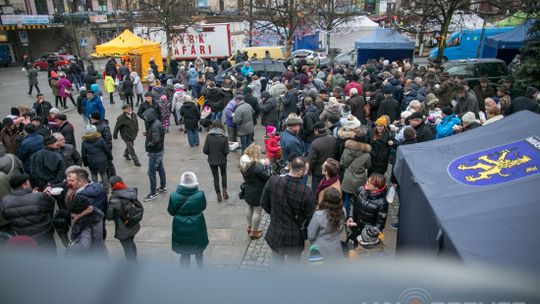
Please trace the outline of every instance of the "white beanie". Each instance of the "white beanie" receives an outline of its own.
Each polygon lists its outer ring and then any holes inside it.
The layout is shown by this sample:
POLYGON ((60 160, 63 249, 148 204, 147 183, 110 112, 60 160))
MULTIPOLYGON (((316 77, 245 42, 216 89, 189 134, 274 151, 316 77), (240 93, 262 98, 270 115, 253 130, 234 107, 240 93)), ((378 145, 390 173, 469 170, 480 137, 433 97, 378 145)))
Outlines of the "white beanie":
POLYGON ((198 180, 195 174, 196 173, 194 173, 190 171, 187 171, 182 174, 181 179, 179 185, 188 188, 196 188, 198 185, 198 180))
POLYGON ((467 125, 475 122, 476 121, 476 117, 474 113, 472 112, 467 112, 462 116, 462 120, 463 124, 467 124, 467 125))
POLYGON ((353 95, 357 95, 358 93, 358 92, 357 88, 351 88, 349 92, 351 96, 353 95))

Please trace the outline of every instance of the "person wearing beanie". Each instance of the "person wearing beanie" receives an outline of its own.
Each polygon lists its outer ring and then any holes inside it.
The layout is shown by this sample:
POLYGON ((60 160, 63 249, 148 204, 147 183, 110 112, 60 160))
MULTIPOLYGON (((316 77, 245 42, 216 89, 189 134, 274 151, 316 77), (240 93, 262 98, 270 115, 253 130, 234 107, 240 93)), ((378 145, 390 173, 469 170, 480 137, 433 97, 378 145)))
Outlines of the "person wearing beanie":
POLYGON ((52 94, 54 95, 55 99, 55 107, 57 107, 58 109, 59 103, 62 105, 62 99, 60 93, 60 88, 58 83, 59 81, 58 76, 56 72, 52 71, 51 73, 51 77, 49 79, 49 84, 52 90, 52 94))
POLYGON ((49 135, 44 138, 44 148, 38 151, 32 155, 30 163, 30 174, 32 186, 41 190, 45 189, 49 185, 53 185, 63 183, 66 167, 64 158, 57 151, 57 141, 53 136, 49 135))
POLYGON ((461 121, 453 112, 451 107, 447 106, 447 107, 442 108, 442 119, 440 123, 436 127, 436 140, 444 137, 450 136, 454 134, 455 129, 459 128, 461 121))
POLYGON ((39 134, 44 137, 50 135, 51 133, 51 132, 43 123, 43 119, 42 121, 41 117, 32 117, 30 121, 32 122, 30 123, 36 127, 36 133, 39 134))
POLYGON ((364 110, 365 104, 365 100, 361 93, 360 95, 355 87, 350 90, 350 97, 346 102, 346 104, 350 107, 351 113, 354 116, 358 119, 359 119, 362 124, 366 124, 366 119, 364 110))
POLYGON ((128 104, 124 104, 122 107, 122 113, 118 117, 114 128, 113 137, 117 141, 119 132, 122 139, 126 145, 124 152, 124 156, 128 161, 133 159, 135 166, 140 167, 142 163, 140 163, 137 155, 134 148, 134 142, 137 136, 139 129, 138 122, 138 118, 135 113, 133 113, 132 105, 128 104))
POLYGON ((58 121, 57 117, 60 113, 59 109, 57 108, 53 108, 49 111, 49 115, 46 121, 47 124, 46 127, 47 128, 52 132, 56 132, 58 129, 58 121))
POLYGON ((105 109, 100 98, 95 92, 91 90, 87 90, 86 93, 86 98, 84 102, 85 114, 88 119, 90 119, 91 115, 96 112, 99 113, 101 119, 105 119, 105 109))
POLYGON ((368 143, 371 147, 371 166, 368 172, 369 174, 376 173, 381 174, 385 174, 387 170, 390 157, 391 147, 394 145, 390 133, 388 116, 382 116, 377 119, 375 123, 375 127, 370 129, 367 135, 368 143))
POLYGON ((413 112, 408 118, 410 127, 414 129, 415 131, 415 139, 419 142, 423 142, 428 141, 433 139, 433 134, 430 127, 429 126, 425 124, 423 115, 419 112, 413 112))
POLYGON ((30 164, 31 156, 38 151, 42 149, 44 145, 43 142, 43 136, 36 132, 37 128, 33 124, 29 124, 24 127, 24 133, 26 134, 22 140, 20 146, 19 146, 17 155, 19 159, 23 162, 25 172, 30 172, 30 164))
POLYGON ((363 91, 362 85, 358 82, 360 80, 358 76, 357 75, 353 75, 352 80, 346 84, 344 90, 345 96, 350 97, 354 96, 356 94, 363 95, 364 92, 363 91), (351 90, 355 89, 357 93, 353 94, 354 91, 351 90))
POLYGON ((392 89, 388 87, 384 87, 384 100, 380 104, 377 113, 377 117, 381 117, 383 115, 387 115, 389 118, 388 124, 392 123, 397 120, 400 116, 400 105, 398 100, 393 97, 392 89))
POLYGON ((72 83, 68 78, 65 73, 62 72, 60 79, 58 83, 62 105, 64 109, 67 109, 67 98, 69 98, 74 106, 76 106, 76 104, 74 100, 72 95, 73 87, 72 83))
POLYGON ((71 213, 71 233, 70 237, 71 241, 68 248, 66 250, 66 256, 107 256, 107 250, 104 241, 104 213, 93 205, 91 205, 89 199, 83 195, 77 194, 73 200, 69 208, 69 212, 71 213))
POLYGON ((461 131, 462 132, 474 129, 481 126, 479 122, 476 119, 476 118, 475 114, 471 112, 468 112, 464 114, 461 119, 462 121, 462 127, 464 127, 458 131, 461 131))
POLYGON ((104 139, 101 133, 98 132, 95 125, 87 125, 87 132, 82 137, 82 147, 81 149, 82 159, 84 166, 88 167, 91 173, 93 183, 98 183, 98 174, 100 175, 103 187, 107 192, 108 186, 108 175, 109 163, 111 163, 113 158, 110 148, 104 139))
POLYGON ((43 121, 46 121, 50 113, 50 110, 53 108, 50 102, 46 101, 43 94, 39 93, 36 98, 37 98, 36 102, 33 105, 33 109, 36 115, 36 116, 41 117, 43 121))
POLYGON ((329 121, 333 118, 337 118, 339 120, 341 117, 342 104, 338 102, 336 98, 334 97, 330 97, 328 102, 325 106, 323 112, 320 114, 319 119, 322 122, 326 124, 324 125, 328 128, 332 127, 333 124, 329 121))
POLYGON ((456 86, 455 91, 455 99, 456 103, 454 107, 454 112, 459 118, 463 115, 468 112, 472 112, 478 116, 479 110, 478 102, 476 98, 475 94, 469 91, 468 87, 461 85, 456 86))
POLYGON ((285 123, 287 128, 281 133, 280 140, 280 145, 282 149, 282 160, 287 161, 288 157, 293 154, 298 155, 304 155, 304 143, 300 136, 301 136, 300 131, 303 123, 302 119, 292 112, 287 118, 285 123))
POLYGON ((39 247, 56 255, 56 244, 54 238, 54 229, 52 223, 52 216, 54 212, 55 202, 47 193, 49 189, 45 192, 33 192, 30 182, 30 177, 26 174, 19 174, 15 173, 9 179, 9 184, 12 189, 10 194, 6 195, 2 200, 0 204, 0 217, 10 222, 11 227, 16 235, 25 235, 34 239, 39 247))
POLYGON ((272 166, 280 157, 282 153, 281 146, 279 145, 280 137, 277 133, 277 129, 271 125, 267 125, 265 129, 266 129, 266 134, 264 137, 264 141, 266 153, 266 160, 267 158, 272 166))
POLYGON ((107 208, 106 219, 114 221, 115 225, 115 238, 119 240, 124 250, 125 258, 129 261, 137 261, 137 248, 134 239, 135 236, 140 229, 140 222, 144 210, 143 206, 138 199, 138 193, 137 188, 129 187, 125 184, 121 177, 117 176, 113 176, 109 178, 109 183, 112 191, 107 208), (140 214, 140 218, 136 216, 140 214), (131 215, 133 218, 129 219, 131 215))
POLYGON ((200 269, 203 265, 203 253, 209 242, 205 220, 203 212, 206 208, 206 200, 204 191, 198 189, 198 181, 196 176, 193 172, 187 171, 182 174, 179 185, 175 192, 171 193, 167 210, 170 215, 173 216, 172 231, 172 250, 180 255, 180 261, 181 267, 189 268, 191 261, 191 255, 195 255, 196 263, 200 269), (191 210, 186 213, 185 210, 191 210))

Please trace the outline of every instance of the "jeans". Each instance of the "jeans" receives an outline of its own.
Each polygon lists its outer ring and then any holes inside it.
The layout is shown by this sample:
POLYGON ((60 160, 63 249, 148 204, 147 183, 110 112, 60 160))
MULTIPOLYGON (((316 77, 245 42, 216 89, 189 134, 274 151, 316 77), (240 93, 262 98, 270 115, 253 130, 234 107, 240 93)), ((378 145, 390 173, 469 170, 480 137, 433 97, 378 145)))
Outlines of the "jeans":
POLYGON ((346 213, 346 219, 351 213, 351 204, 352 194, 343 191, 342 193, 343 199, 343 205, 345 209, 346 213))
POLYGON ((262 207, 260 206, 255 207, 248 205, 247 204, 246 211, 246 217, 248 225, 248 226, 252 227, 252 230, 258 230, 261 221, 262 207))
POLYGON ((97 183, 98 181, 98 173, 101 179, 101 182, 106 192, 108 191, 108 187, 109 183, 108 182, 108 178, 107 171, 98 172, 96 171, 91 170, 91 178, 93 182, 97 183))
POLYGON ((141 94, 137 94, 137 101, 136 106, 140 106, 138 105, 143 102, 143 95, 141 94))
POLYGON ((231 126, 227 126, 227 135, 229 138, 229 142, 237 142, 237 137, 236 128, 231 126))
POLYGON ((285 263, 285 259, 287 260, 287 264, 299 264, 301 258, 302 248, 298 247, 293 247, 289 248, 285 247, 286 248, 282 248, 280 252, 279 252, 272 250, 272 265, 275 266, 283 266, 285 263))
POLYGON ((251 143, 251 134, 247 134, 249 135, 242 135, 240 136, 242 152, 244 152, 251 143))
POLYGON ((134 141, 125 141, 126 145, 126 148, 124 152, 124 156, 129 155, 135 161, 133 162, 138 162, 138 158, 135 151, 134 146, 134 141))
POLYGON ((211 120, 212 122, 216 120, 222 121, 222 113, 221 111, 219 112, 212 112, 211 115, 211 120))
POLYGON ((187 132, 188 140, 190 147, 192 147, 198 145, 199 145, 199 137, 197 128, 192 130, 188 129, 187 132))
POLYGON ((127 94, 125 95, 126 99, 126 103, 131 105, 132 107, 133 105, 133 94, 127 94))
POLYGON ((87 117, 85 113, 84 113, 80 116, 82 116, 83 124, 83 131, 85 127, 90 124, 89 118, 87 117))
POLYGON ((148 153, 149 158, 148 169, 147 173, 150 181, 150 193, 155 195, 156 191, 156 170, 159 174, 160 178, 161 187, 166 187, 166 176, 163 164, 163 159, 164 151, 153 153, 148 153))
MULTIPOLYGON (((191 261, 191 254, 181 254, 180 257, 180 263, 182 268, 189 268, 191 261)), ((201 252, 196 254, 195 253, 195 257, 198 268, 201 269, 203 266, 203 253, 201 252)))
POLYGON ((38 93, 40 93, 40 89, 39 89, 38 85, 31 85, 30 84, 29 89, 28 95, 31 95, 34 87, 35 87, 38 93))
POLYGON ((222 187, 226 189, 227 187, 227 174, 226 172, 227 166, 226 162, 225 164, 217 165, 210 165, 211 170, 213 177, 214 186, 216 193, 221 193, 221 191, 219 181, 219 177, 218 168, 221 172, 222 184, 222 187))
POLYGON ((137 248, 134 242, 134 236, 130 237, 122 240, 120 240, 120 242, 124 250, 124 253, 126 260, 131 261, 136 261, 137 259, 137 248))

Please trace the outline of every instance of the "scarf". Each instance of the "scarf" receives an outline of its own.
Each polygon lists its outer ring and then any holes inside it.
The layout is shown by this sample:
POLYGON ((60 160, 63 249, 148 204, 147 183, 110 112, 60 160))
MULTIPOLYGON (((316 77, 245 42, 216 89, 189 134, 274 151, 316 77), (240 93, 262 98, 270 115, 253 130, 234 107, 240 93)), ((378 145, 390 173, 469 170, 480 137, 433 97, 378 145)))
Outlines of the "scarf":
POLYGON ((316 195, 318 198, 319 193, 333 184, 339 179, 339 175, 335 175, 337 176, 332 177, 329 179, 324 178, 322 179, 317 187, 316 191, 316 195))
POLYGON ((123 190, 129 188, 122 182, 120 181, 118 182, 111 187, 113 191, 114 190, 123 190))

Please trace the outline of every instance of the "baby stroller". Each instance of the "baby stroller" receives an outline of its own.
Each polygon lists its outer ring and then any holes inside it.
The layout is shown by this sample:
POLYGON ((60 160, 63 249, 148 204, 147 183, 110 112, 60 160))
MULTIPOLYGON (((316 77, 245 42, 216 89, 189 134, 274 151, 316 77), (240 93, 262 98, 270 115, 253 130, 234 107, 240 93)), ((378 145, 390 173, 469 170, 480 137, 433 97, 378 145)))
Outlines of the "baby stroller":
POLYGON ((208 131, 209 130, 212 123, 211 118, 211 111, 209 107, 204 107, 202 112, 201 114, 201 118, 199 121, 199 123, 200 129, 204 128, 208 131))

